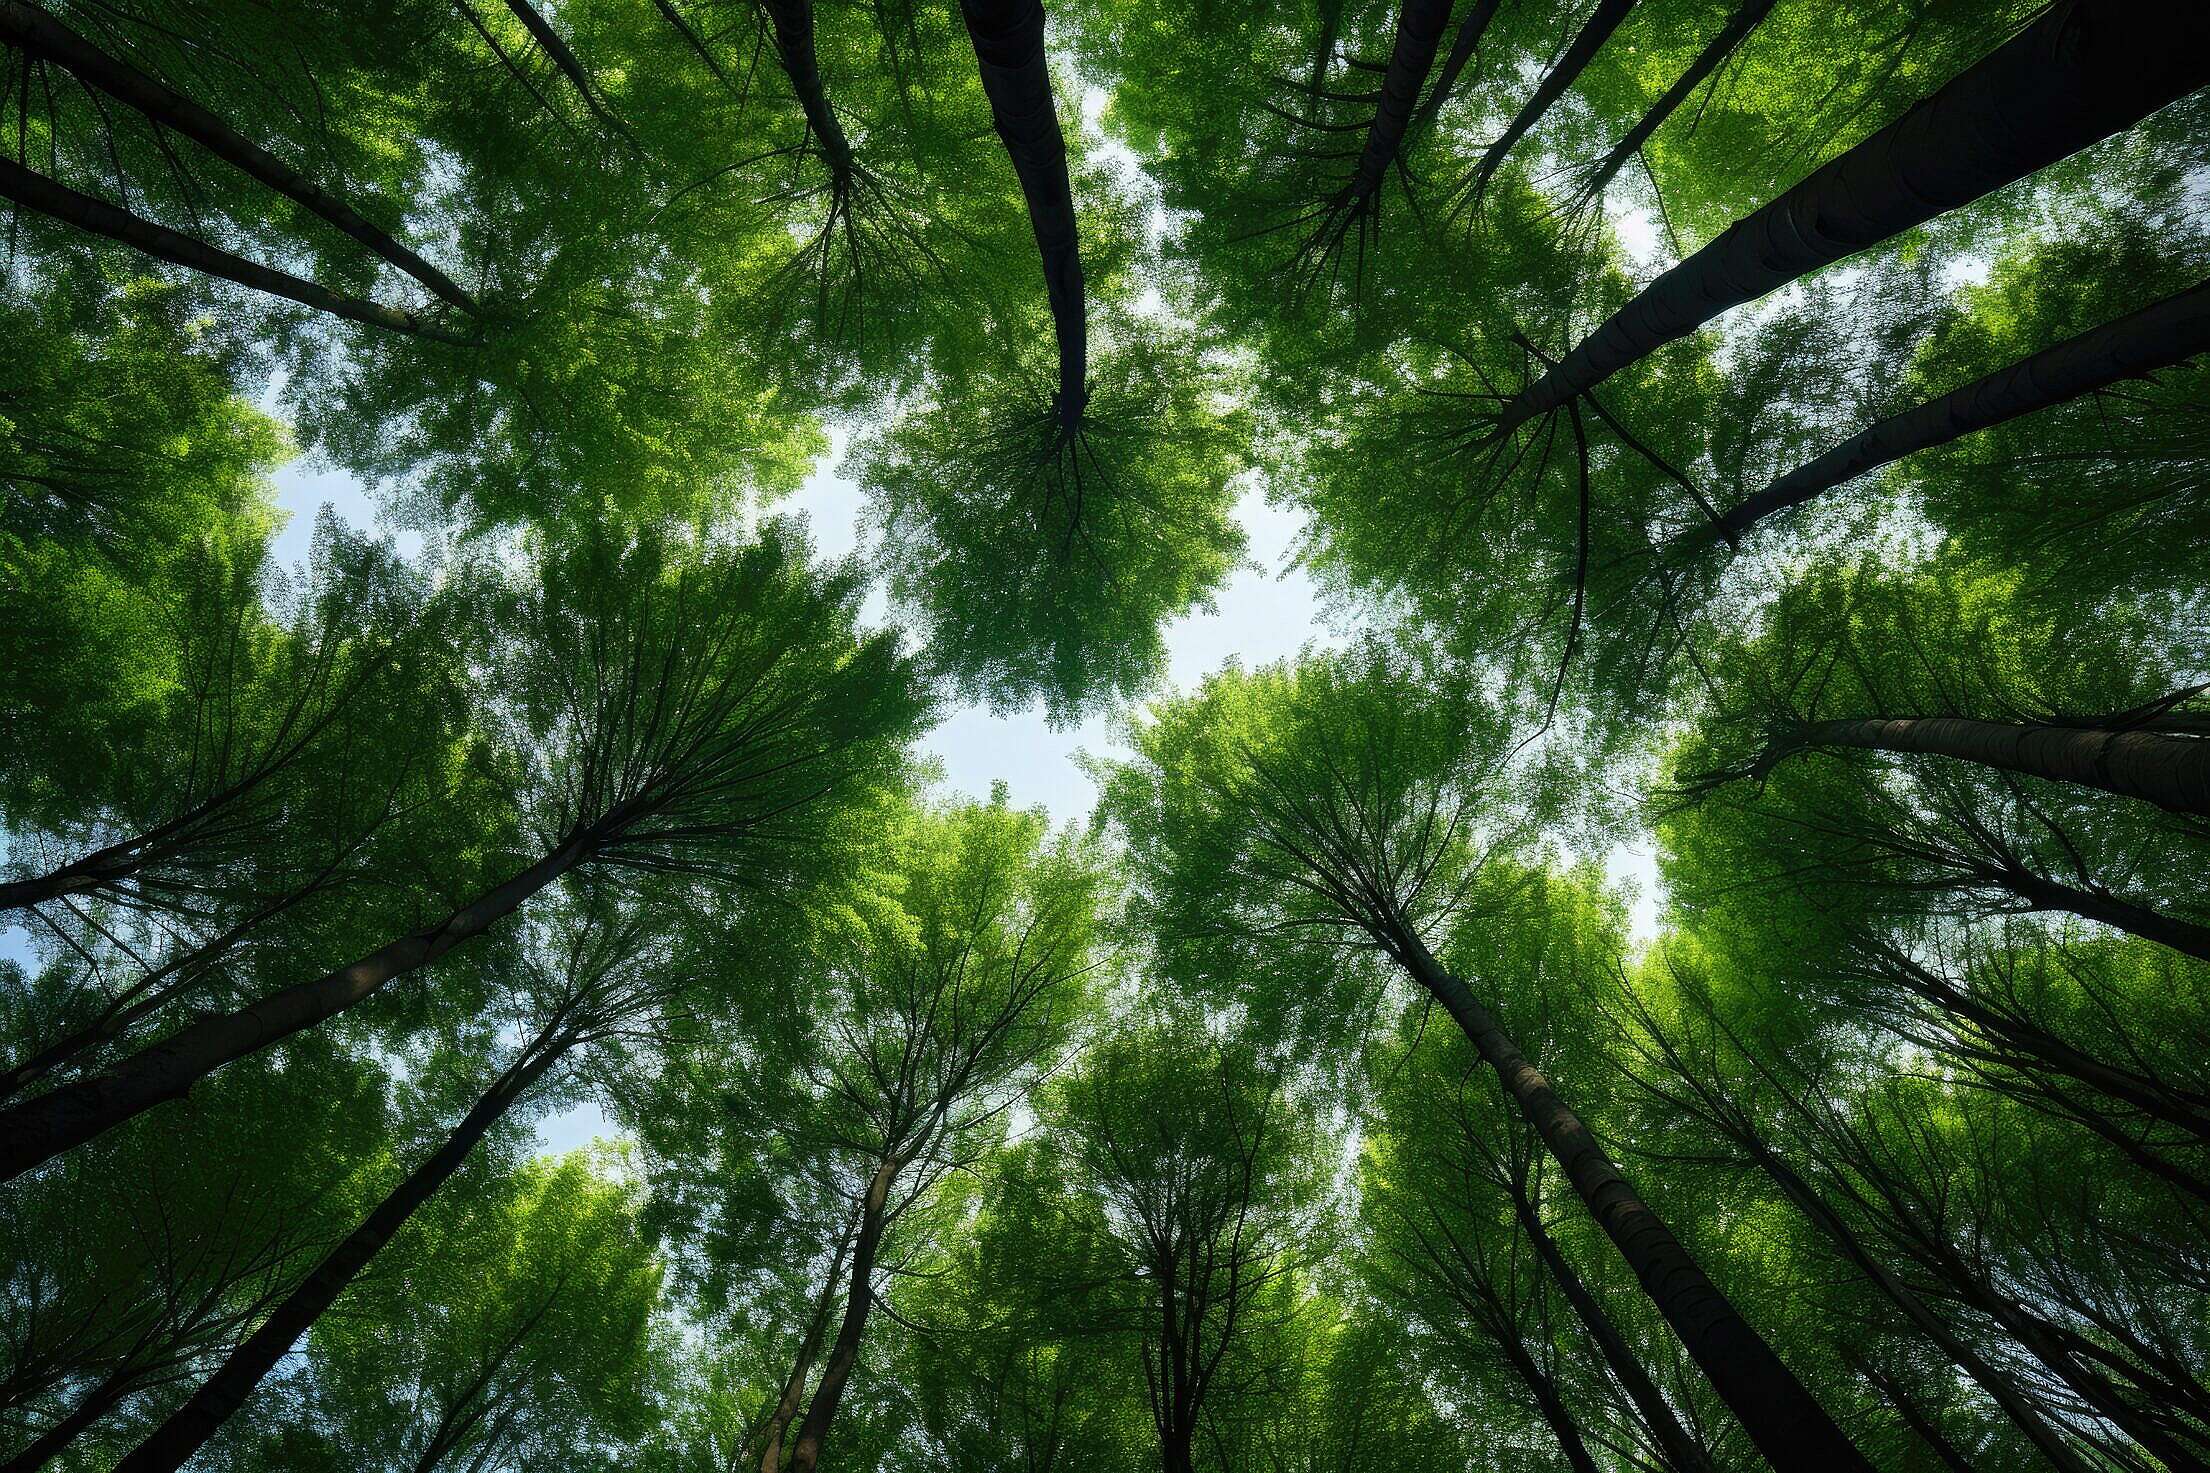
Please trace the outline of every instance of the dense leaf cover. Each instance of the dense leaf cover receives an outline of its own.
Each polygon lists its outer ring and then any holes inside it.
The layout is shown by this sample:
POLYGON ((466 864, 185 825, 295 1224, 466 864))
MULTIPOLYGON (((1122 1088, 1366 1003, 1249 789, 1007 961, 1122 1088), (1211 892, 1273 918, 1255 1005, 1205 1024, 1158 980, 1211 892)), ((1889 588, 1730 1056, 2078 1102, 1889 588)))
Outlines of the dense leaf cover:
POLYGON ((0 1469, 1060 1473, 1529 1469, 2188 1473, 2210 1462, 2210 9, 2160 0, 0 0, 0 1469), (1087 822, 946 787, 925 743, 958 706, 1114 723, 1087 822), (1326 601, 1301 655, 1168 684, 1177 627, 1252 569, 1239 502, 1299 521, 1294 567, 1326 601), (322 513, 305 560, 286 566, 276 476, 296 459, 369 487, 377 531, 322 513), (831 460, 863 496, 857 551, 832 560, 784 500, 831 460), (567 1111, 607 1122, 592 1147, 546 1153, 537 1127, 567 1111))

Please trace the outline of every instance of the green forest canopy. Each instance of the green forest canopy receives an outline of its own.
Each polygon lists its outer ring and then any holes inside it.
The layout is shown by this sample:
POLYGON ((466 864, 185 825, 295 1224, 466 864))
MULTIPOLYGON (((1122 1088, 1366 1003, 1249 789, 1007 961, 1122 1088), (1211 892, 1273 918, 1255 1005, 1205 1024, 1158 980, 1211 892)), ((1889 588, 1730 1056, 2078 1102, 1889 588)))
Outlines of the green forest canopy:
POLYGON ((0 1469, 1023 1473, 1504 1470, 2210 1470, 2210 9, 2182 0, 376 0, 0 0, 0 1166, 0 1469), (1257 494, 1291 519, 1331 620, 1296 657, 1167 683, 1170 629, 1252 565, 1236 504, 1257 494), (969 706, 1114 724, 1088 822, 950 791, 921 743, 969 706), (274 474, 302 455, 374 489, 381 531, 322 516, 304 563, 282 565, 274 474), (826 465, 834 430, 866 507, 858 550, 829 559, 781 500, 826 465), (1655 928, 1593 857, 1626 843, 1657 854, 1655 928), (613 1133, 585 1151, 541 1152, 534 1122, 589 1106, 613 1133))

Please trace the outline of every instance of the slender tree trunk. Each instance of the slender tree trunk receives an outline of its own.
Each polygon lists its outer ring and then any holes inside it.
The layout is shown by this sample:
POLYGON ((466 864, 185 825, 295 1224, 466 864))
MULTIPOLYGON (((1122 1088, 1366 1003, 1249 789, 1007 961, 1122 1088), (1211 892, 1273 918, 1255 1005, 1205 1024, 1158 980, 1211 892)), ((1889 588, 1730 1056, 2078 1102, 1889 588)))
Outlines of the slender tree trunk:
POLYGON ((1732 1126, 1713 1121, 1742 1147, 1785 1197, 1858 1271, 1993 1401, 2060 1473, 2094 1473, 2089 1464, 2013 1383, 1958 1334, 1917 1295, 1886 1268, 1817 1190, 1742 1122, 1732 1126))
POLYGON ((1592 199, 1600 195, 1628 160, 1638 155, 1658 129, 1733 52, 1739 48, 1770 13, 1775 0, 1743 0, 1719 32, 1660 99, 1637 122, 1610 151, 1580 188, 1583 196, 1592 199))
POLYGON ((1669 1467, 1681 1473, 1708 1473, 1712 1465, 1708 1453, 1686 1430, 1608 1314, 1558 1247, 1523 1183, 1513 1177, 1510 1189, 1519 1222, 1550 1274, 1599 1349, 1609 1370, 1629 1397, 1660 1448, 1669 1467))
POLYGON ((1415 116, 1413 126, 1418 129, 1426 128, 1452 96, 1465 69, 1477 53, 1480 42, 1501 5, 1501 0, 1477 0, 1460 24, 1437 81, 1415 116))
POLYGON ((1602 1473, 1590 1452, 1576 1420, 1560 1395, 1554 1379, 1538 1366, 1515 1330, 1495 1336, 1507 1361, 1535 1400, 1538 1409, 1573 1473, 1602 1473))
POLYGON ((2059 0, 2031 25, 1890 125, 1822 168, 1663 274, 1500 411, 1498 435, 1560 407, 1646 355, 1697 330, 1720 314, 1980 197, 2108 137, 2210 81, 2210 9, 2196 0, 2059 0))
POLYGON ((339 1014, 488 929, 553 880, 588 859, 595 846, 589 836, 574 833, 548 855, 430 927, 393 942, 347 966, 223 1015, 203 1019, 124 1059, 104 1073, 75 1081, 0 1112, 0 1180, 7 1180, 170 1099, 180 1098, 212 1071, 339 1014))
MULTIPOLYGON (((1772 515, 1805 503, 1868 472, 1913 454, 2182 363, 2210 350, 2210 281, 2022 359, 1950 392, 1883 419, 1782 476, 1729 509, 1721 518, 1720 534, 1737 538, 1772 515)), ((2201 762, 2190 812, 2210 812, 2210 757, 2201 762)))
POLYGON ((1644 1202, 1595 1137, 1460 980, 1445 971, 1420 942, 1407 934, 1395 939, 1395 951, 1415 977, 1451 1013, 1558 1162, 1584 1204, 1636 1274, 1639 1283, 1761 1451, 1776 1468, 1817 1468, 1870 1473, 1870 1466, 1817 1401, 1709 1279, 1655 1211, 1644 1202))
POLYGON ((1357 165, 1339 197, 1343 208, 1356 210, 1375 197, 1400 153, 1422 87, 1434 63, 1451 8, 1449 0, 1400 0, 1391 55, 1357 165))
POLYGON ((844 1314, 821 1380, 806 1411, 792 1452, 791 1473, 814 1473, 821 1457, 822 1445, 856 1365, 873 1299, 872 1282, 876 1255, 886 1224, 889 1193, 905 1161, 895 1154, 882 1161, 872 1175, 863 1198, 860 1225, 853 1248, 851 1279, 844 1314))
POLYGON ((506 6, 575 89, 592 115, 634 148, 637 142, 631 133, 604 105, 581 62, 550 22, 527 0, 505 0, 506 6))
POLYGON ((856 1214, 841 1234, 834 1250, 829 1270, 804 1333, 790 1373, 764 1431, 763 1449, 759 1462, 760 1473, 781 1473, 784 1432, 799 1410, 805 1387, 827 1326, 829 1315, 842 1279, 845 1260, 860 1222, 856 1214))
POLYGON ((146 255, 295 302, 339 318, 390 331, 441 342, 467 344, 470 339, 408 311, 334 292, 317 284, 239 257, 76 191, 5 158, 0 158, 0 198, 86 231, 133 247, 146 255))
POLYGON ((82 1397, 65 1416, 39 1435, 0 1468, 0 1473, 37 1473, 61 1453, 63 1449, 137 1390, 135 1370, 120 1368, 111 1373, 82 1397))
POLYGON ((1750 767, 1749 776, 1761 780, 1790 756, 1821 749, 1856 749, 1902 754, 1924 754, 2145 800, 2174 813, 2210 817, 2210 737, 2125 726, 1992 721, 1948 716, 1892 718, 1862 717, 1807 722, 1788 728, 1773 739, 1750 767))
POLYGON ((158 125, 172 129, 326 221, 460 310, 476 316, 481 309, 457 284, 407 246, 363 218, 349 206, 229 126, 221 118, 124 61, 108 55, 43 10, 22 0, 0 0, 0 38, 31 54, 55 61, 91 85, 138 111, 158 125))
POLYGON ((1912 1430, 1953 1473, 1979 1473, 1973 1464, 1904 1388, 1862 1358, 1845 1351, 1844 1358, 1895 1407, 1912 1430))
POLYGON ((2176 918, 2096 890, 2065 884, 2016 867, 1989 871, 1984 878, 2040 910, 2068 912, 2163 945, 2187 955, 2210 962, 2210 927, 2176 918))
POLYGON ((762 0, 773 28, 779 61, 828 164, 838 196, 850 193, 854 151, 827 98, 819 70, 812 0, 762 0))
POLYGON ((419 1207, 444 1185, 483 1137, 544 1072, 570 1049, 572 1041, 539 1038, 528 1052, 500 1076, 449 1135, 443 1145, 408 1176, 300 1284, 189 1399, 116 1466, 116 1473, 172 1473, 213 1436, 273 1368, 419 1207))
POLYGON ((1631 11, 1636 0, 1601 0, 1557 64, 1542 77, 1537 89, 1482 156, 1470 186, 1473 197, 1478 199, 1513 148, 1569 89, 1631 11))
POLYGON ((1044 46, 1045 14, 1040 0, 960 0, 961 12, 977 58, 980 78, 991 107, 994 127, 1016 171, 1040 255, 1059 354, 1059 386, 1055 408, 1064 435, 1073 435, 1087 402, 1086 299, 1065 143, 1058 119, 1044 46))

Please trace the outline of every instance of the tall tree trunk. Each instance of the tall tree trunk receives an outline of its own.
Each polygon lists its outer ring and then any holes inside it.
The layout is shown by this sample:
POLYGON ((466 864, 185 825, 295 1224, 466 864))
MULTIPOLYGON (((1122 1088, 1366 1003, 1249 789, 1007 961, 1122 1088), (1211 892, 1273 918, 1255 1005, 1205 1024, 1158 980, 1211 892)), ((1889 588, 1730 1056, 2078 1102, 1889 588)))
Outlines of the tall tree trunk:
POLYGON ((272 1369, 411 1216, 453 1175, 488 1131, 572 1045, 572 1037, 541 1037, 487 1089, 438 1150, 389 1193, 190 1397, 116 1467, 116 1473, 173 1473, 218 1431, 272 1369))
POLYGON ((633 148, 639 147, 629 129, 605 107, 580 60, 542 13, 528 0, 505 0, 506 6, 575 89, 592 115, 633 148))
POLYGON ((2012 1421, 2059 1473, 2093 1473, 2093 1469, 2030 1399, 1880 1262, 1851 1227, 1816 1189, 1759 1137, 1746 1121, 1728 1122, 1715 1119, 1711 1122, 1737 1142, 1794 1207, 1835 1246, 1836 1250, 2008 1415, 2012 1421))
POLYGON ((854 158, 849 140, 827 99, 819 69, 812 0, 762 0, 773 28, 778 58, 832 174, 833 187, 840 198, 850 193, 854 158))
POLYGON ((1870 1466, 1817 1401, 1709 1279, 1655 1211, 1644 1202, 1595 1137, 1460 980, 1443 969, 1417 938, 1406 933, 1393 939, 1393 949, 1414 976, 1452 1015, 1563 1169, 1584 1204, 1636 1274, 1639 1283, 1761 1451, 1776 1468, 1819 1468, 1870 1473, 1870 1466))
POLYGON ((807 1409, 792 1452, 791 1473, 814 1473, 821 1456, 822 1446, 855 1369, 873 1299, 872 1281, 876 1255, 886 1224, 889 1193, 906 1161, 898 1154, 883 1159, 871 1177, 862 1200, 861 1219, 852 1254, 851 1280, 845 1311, 820 1382, 807 1409))
POLYGON ((2210 927, 2168 915, 2100 891, 2054 881, 2021 868, 1989 869, 1982 878, 2040 910, 2067 912, 2168 947, 2184 954, 2210 962, 2210 927))
POLYGON ((1602 1473, 1590 1452, 1576 1420, 1559 1393, 1555 1380, 1536 1363, 1515 1330, 1495 1337, 1508 1363, 1533 1397, 1540 1415, 1552 1433, 1569 1467, 1576 1473, 1602 1473))
POLYGON ((349 965, 226 1014, 200 1020, 123 1060, 102 1074, 75 1081, 0 1112, 0 1181, 7 1180, 168 1100, 182 1097, 213 1070, 329 1019, 487 930, 548 884, 590 857, 596 845, 589 833, 573 833, 546 856, 432 926, 391 943, 349 965))
POLYGON ((1601 0, 1556 65, 1543 76, 1535 91, 1480 159, 1470 186, 1471 195, 1478 200, 1509 153, 1571 86, 1630 12, 1636 0, 1601 0))
POLYGON ((1040 255, 1059 356, 1059 385, 1055 407, 1063 436, 1074 434, 1087 403, 1086 300, 1065 142, 1058 120, 1044 44, 1045 14, 1040 0, 960 0, 961 12, 977 59, 980 78, 991 108, 994 127, 1016 171, 1040 255))
POLYGON ((1421 89, 1433 65, 1450 12, 1450 0, 1400 0, 1390 59, 1356 167, 1339 196, 1338 208, 1357 212, 1377 195, 1391 166, 1399 157, 1421 89))
MULTIPOLYGON (((2210 350, 2210 282, 2206 282, 2020 360, 1950 392, 1883 419, 1800 466, 1725 511, 1717 533, 1736 539, 1770 516, 1806 502, 1865 473, 1913 454, 2181 363, 2210 350)), ((2190 813, 2210 811, 2210 758, 2200 768, 2190 813)))
POLYGON ((1499 412, 1497 435, 1559 408, 1655 350, 1699 329, 1719 314, 1982 196, 2110 136, 2210 81, 2210 9, 2196 0, 2059 0, 2031 25, 1890 125, 1823 167, 1654 281, 1499 412))
POLYGON ((35 1473, 44 1468, 80 1435, 137 1390, 137 1372, 131 1368, 117 1368, 90 1390, 61 1418, 0 1467, 0 1473, 35 1473))
POLYGON ((1634 1405, 1670 1467, 1680 1473, 1709 1473, 1711 1462, 1707 1450, 1689 1434, 1606 1311, 1564 1255, 1547 1228, 1523 1180, 1511 1176, 1509 1186, 1519 1223, 1552 1277, 1597 1346, 1609 1370, 1634 1405))
POLYGON ((1426 100, 1421 104, 1413 120, 1414 129, 1425 129, 1453 95, 1464 70, 1478 52, 1480 43, 1503 0, 1477 0, 1460 24, 1442 69, 1426 100))
POLYGON ((780 1473, 783 1460, 783 1435, 792 1419, 796 1417, 842 1279, 845 1261, 860 1221, 856 1212, 840 1235, 823 1286, 801 1340, 793 1365, 763 1432, 762 1452, 758 1465, 761 1473, 780 1473))
POLYGON ((1856 749, 1902 754, 1924 754, 2145 800, 2174 813, 2210 817, 2210 737, 2117 724, 2100 725, 1994 721, 1948 716, 1892 718, 1862 717, 1796 723, 1776 734, 1746 774, 1761 781, 1790 756, 1821 749, 1856 749))
POLYGON ((1638 155, 1653 135, 1710 74, 1740 47, 1770 13, 1775 0, 1743 0, 1719 32, 1675 82, 1606 155, 1580 189, 1584 197, 1592 199, 1600 195, 1628 160, 1638 155))
POLYGON ((457 308, 474 316, 481 312, 474 300, 445 274, 388 233, 376 227, 343 202, 229 126, 220 117, 123 60, 108 55, 43 10, 22 0, 0 0, 0 38, 31 54, 55 61, 86 82, 138 111, 158 125, 172 129, 326 221, 457 308))
POLYGON ((441 342, 465 344, 472 340, 408 311, 334 292, 317 284, 233 255, 82 193, 0 157, 0 198, 99 236, 123 243, 151 257, 298 303, 339 318, 390 331, 441 342))

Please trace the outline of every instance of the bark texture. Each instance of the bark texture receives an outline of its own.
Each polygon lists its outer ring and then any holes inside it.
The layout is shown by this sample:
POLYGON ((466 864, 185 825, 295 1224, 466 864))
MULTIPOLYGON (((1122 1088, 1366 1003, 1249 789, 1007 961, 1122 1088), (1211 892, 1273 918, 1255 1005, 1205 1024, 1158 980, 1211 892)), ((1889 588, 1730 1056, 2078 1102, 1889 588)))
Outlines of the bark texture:
POLYGON ((1402 0, 1398 11, 1391 56, 1357 164, 1340 197, 1338 207, 1358 211, 1376 196, 1391 166, 1400 155, 1422 86, 1433 66, 1450 13, 1449 0, 1402 0))
MULTIPOLYGON (((2210 281, 2034 354, 1943 395, 1887 417, 1782 476, 1728 510, 1721 519, 1722 531, 1737 537, 1774 514, 1802 504, 1865 473, 1913 454, 2181 363, 2210 350, 2210 281)), ((2210 802, 2210 778, 2199 784, 2195 802, 2210 802)))
POLYGON ((1040 255, 1059 356, 1059 386, 1055 408, 1064 434, 1072 435, 1087 404, 1086 300, 1065 141, 1058 119, 1044 45, 1045 15, 1040 0, 960 0, 961 12, 977 58, 980 78, 991 108, 994 127, 1015 169, 1040 255))
POLYGON ((116 1466, 116 1473, 173 1473, 218 1431, 271 1370, 410 1217, 452 1176, 488 1131, 567 1049, 567 1043, 543 1041, 498 1078, 434 1153, 397 1186, 313 1271, 177 1410, 116 1466))
POLYGON ((168 1100, 183 1097, 198 1081, 220 1067, 333 1017, 483 932, 592 853, 589 839, 574 835, 543 858, 430 927, 393 942, 347 966, 229 1013, 194 1022, 165 1040, 138 1051, 102 1074, 76 1081, 0 1112, 0 1180, 7 1180, 168 1100))
POLYGON ((1719 314, 1980 197, 2131 126, 2170 102, 2210 82, 2210 8, 2195 0, 2059 0, 2019 34, 1884 128, 1657 278, 1499 413, 1498 435, 1564 405, 1650 353, 1699 329, 1719 314))
POLYGON ((1396 937, 1397 954, 1459 1024, 1563 1170, 1586 1207, 1634 1271, 1641 1286, 1765 1457, 1777 1468, 1818 1468, 1870 1473, 1870 1465, 1811 1394, 1715 1286, 1655 1211, 1645 1203, 1599 1142, 1462 981, 1445 971, 1414 937, 1396 937))

